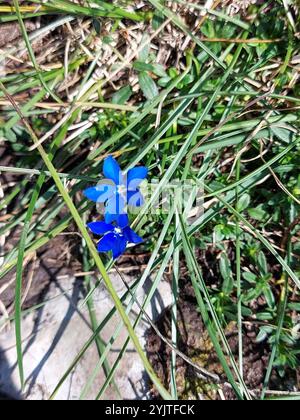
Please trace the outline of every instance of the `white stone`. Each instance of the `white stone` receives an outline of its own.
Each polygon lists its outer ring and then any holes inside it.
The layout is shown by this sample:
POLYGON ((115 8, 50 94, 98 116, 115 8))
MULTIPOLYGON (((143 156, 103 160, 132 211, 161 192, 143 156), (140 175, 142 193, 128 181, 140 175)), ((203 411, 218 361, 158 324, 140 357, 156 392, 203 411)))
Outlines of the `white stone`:
MULTIPOLYGON (((49 398, 55 387, 82 347, 92 334, 87 307, 82 307, 82 295, 80 289, 80 281, 67 278, 51 284, 48 294, 43 299, 48 302, 41 308, 25 316, 22 323, 22 328, 24 359, 24 367, 26 382, 25 390, 22 395, 20 391, 13 323, 8 331, 3 331, 0 335, 0 391, 5 393, 14 398, 23 398, 35 400, 44 400, 49 398)), ((115 375, 115 380, 123 399, 138 399, 145 398, 147 393, 147 384, 142 364, 131 343, 130 343, 115 375)), ((97 349, 94 342, 72 373, 64 383, 55 398, 63 400, 79 400, 82 391, 99 360, 97 349)), ((171 290, 168 282, 162 280, 147 312, 152 319, 156 320, 164 309, 171 304, 171 290)), ((98 324, 114 306, 104 285, 103 284, 97 289, 94 298, 98 324)), ((108 357, 111 365, 118 355, 127 336, 123 326, 121 334, 113 345, 108 357)), ((98 393, 105 379, 102 368, 97 375, 85 399, 94 399, 98 393)), ((119 321, 117 314, 106 326, 101 337, 106 342, 110 339, 119 321)), ((120 297, 126 290, 118 275, 114 274, 110 276, 120 297)), ((144 334, 149 326, 146 322, 141 322, 136 331, 143 346, 145 345, 144 334)), ((150 279, 145 286, 138 291, 138 299, 142 303, 151 285, 150 279)), ((109 387, 105 395, 106 400, 118 398, 113 387, 109 387)), ((134 305, 131 315, 132 321, 139 310, 138 305, 134 305)))

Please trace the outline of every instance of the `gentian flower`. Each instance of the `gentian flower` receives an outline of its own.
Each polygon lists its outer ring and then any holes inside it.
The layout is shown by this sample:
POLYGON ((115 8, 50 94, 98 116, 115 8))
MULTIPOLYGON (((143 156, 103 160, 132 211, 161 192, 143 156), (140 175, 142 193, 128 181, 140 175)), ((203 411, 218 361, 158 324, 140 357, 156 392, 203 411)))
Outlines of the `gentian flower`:
POLYGON ((104 235, 98 244, 97 248, 99 252, 105 252, 112 251, 113 258, 116 259, 123 254, 127 247, 129 243, 135 244, 139 244, 143 242, 143 239, 138 236, 129 226, 129 220, 127 215, 119 216, 119 225, 115 226, 115 225, 106 223, 102 221, 94 222, 87 224, 92 233, 99 235, 104 235))
POLYGON ((95 202, 105 204, 105 222, 109 224, 120 219, 118 217, 126 214, 126 206, 141 207, 144 203, 144 199, 140 191, 139 187, 142 182, 148 175, 148 169, 142 166, 132 168, 126 173, 122 172, 118 163, 112 156, 110 156, 104 160, 103 172, 106 179, 94 187, 89 188, 83 192, 87 198, 95 202))

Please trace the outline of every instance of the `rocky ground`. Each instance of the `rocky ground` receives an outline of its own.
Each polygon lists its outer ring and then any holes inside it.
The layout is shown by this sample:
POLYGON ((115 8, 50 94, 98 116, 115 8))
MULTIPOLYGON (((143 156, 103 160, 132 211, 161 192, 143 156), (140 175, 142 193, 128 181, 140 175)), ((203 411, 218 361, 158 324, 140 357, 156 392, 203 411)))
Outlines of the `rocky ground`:
MULTIPOLYGON (((92 334, 89 318, 86 307, 82 307, 82 287, 81 280, 67 275, 52 280, 48 285, 42 299, 45 304, 37 310, 25 316, 22 323, 23 333, 24 367, 27 380, 24 392, 20 391, 18 371, 16 360, 15 340, 13 323, 5 327, 0 334, 0 392, 10 398, 36 400, 44 400, 49 398, 62 375, 92 334)), ((147 379, 144 374, 143 366, 132 345, 129 345, 115 376, 115 381, 123 398, 128 399, 136 399, 147 398, 149 388, 147 379)), ((65 400, 76 400, 80 398, 81 393, 92 374, 99 360, 99 355, 96 347, 93 343, 60 390, 55 398, 65 400)), ((158 290, 148 311, 149 316, 153 319, 157 318, 170 303, 171 297, 169 282, 163 281, 158 290)), ((100 286, 95 295, 95 311, 99 322, 104 319, 107 314, 112 308, 112 302, 105 288, 100 286)), ((94 399, 99 391, 105 379, 102 368, 97 374, 85 398, 94 399)), ((109 362, 113 365, 127 336, 123 328, 121 333, 114 344, 109 356, 109 362)), ((114 332, 119 319, 116 315, 106 326, 102 335, 103 342, 108 342, 114 332)), ((145 345, 145 333, 149 327, 149 323, 145 321, 140 323, 137 332, 143 345, 145 345)), ((117 274, 112 274, 111 278, 120 295, 126 291, 117 274)), ((105 399, 119 399, 112 385, 106 392, 105 399)), ((138 298, 141 303, 148 291, 143 289, 138 293, 138 298)), ((139 308, 135 306, 132 312, 132 319, 139 308)), ((126 277, 128 284, 134 279, 126 277)), ((148 286, 152 285, 150 280, 148 286)))

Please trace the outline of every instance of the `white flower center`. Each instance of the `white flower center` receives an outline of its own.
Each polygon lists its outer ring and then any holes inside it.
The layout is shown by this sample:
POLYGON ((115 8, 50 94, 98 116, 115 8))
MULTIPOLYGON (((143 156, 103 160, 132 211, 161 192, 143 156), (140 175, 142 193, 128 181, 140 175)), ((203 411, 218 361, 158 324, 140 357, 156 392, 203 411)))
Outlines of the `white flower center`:
POLYGON ((119 185, 117 188, 118 195, 119 194, 122 196, 126 196, 126 192, 127 190, 125 185, 119 185))
POLYGON ((117 235, 121 235, 122 233, 122 229, 118 227, 117 226, 114 230, 114 231, 117 235))

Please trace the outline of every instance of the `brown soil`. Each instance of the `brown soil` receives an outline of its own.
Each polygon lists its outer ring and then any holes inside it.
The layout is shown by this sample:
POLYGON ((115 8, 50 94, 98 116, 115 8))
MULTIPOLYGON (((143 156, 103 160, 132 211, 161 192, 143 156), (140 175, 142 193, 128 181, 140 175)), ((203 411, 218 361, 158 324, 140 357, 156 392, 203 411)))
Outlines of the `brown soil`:
MULTIPOLYGON (((21 38, 21 32, 19 24, 14 22, 15 23, 11 23, 3 24, 0 27, 0 47, 6 47, 11 43, 21 38)), ((25 22, 25 26, 28 33, 36 29, 36 25, 32 22, 28 21, 30 22, 25 22)))

